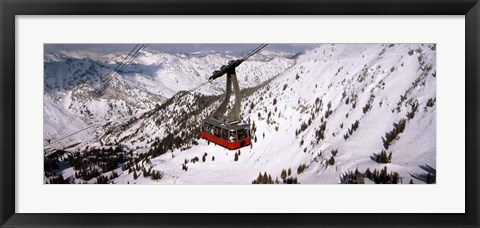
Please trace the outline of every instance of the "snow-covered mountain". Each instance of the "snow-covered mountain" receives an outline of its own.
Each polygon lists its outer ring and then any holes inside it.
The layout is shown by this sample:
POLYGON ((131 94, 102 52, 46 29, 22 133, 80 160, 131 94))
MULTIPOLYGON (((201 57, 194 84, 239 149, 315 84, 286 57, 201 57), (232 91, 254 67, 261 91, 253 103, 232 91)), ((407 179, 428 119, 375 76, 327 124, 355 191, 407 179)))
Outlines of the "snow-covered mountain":
MULTIPOLYGON (((232 59, 239 58, 242 53, 235 54, 210 52, 206 53, 192 53, 170 54, 146 48, 120 74, 112 73, 117 66, 125 60, 128 53, 102 54, 89 51, 63 51, 45 54, 44 63, 44 139, 51 139, 55 136, 65 134, 102 121, 114 120, 142 113, 159 105, 179 91, 190 89, 194 86, 206 81, 213 71, 232 59), (72 123, 62 127, 73 113, 76 117, 72 123), (104 91, 98 93, 99 87, 104 84, 108 85, 104 91), (61 134, 55 134, 61 129, 61 134)), ((243 88, 254 86, 279 74, 292 65, 294 60, 288 58, 291 54, 280 52, 269 52, 265 51, 247 61, 238 68, 240 83, 243 88)), ((225 79, 220 79, 199 89, 198 92, 205 94, 220 94, 224 89, 225 79)))
MULTIPOLYGON (((434 44, 322 44, 317 48, 298 55, 262 52, 236 69, 243 89, 242 118, 250 123, 255 134, 252 146, 231 151, 198 138, 201 120, 215 109, 223 97, 224 78, 192 94, 181 92, 204 81, 211 72, 234 57, 224 53, 163 54, 152 50, 145 51, 128 70, 112 85, 113 95, 106 94, 91 103, 88 109, 97 120, 116 117, 122 120, 104 124, 83 135, 70 138, 69 144, 76 140, 82 143, 59 154, 68 165, 50 169, 45 176, 62 174, 62 179, 72 183, 173 184, 249 184, 253 182, 282 183, 298 182, 302 184, 331 183, 380 183, 385 181, 397 183, 431 183, 435 181, 436 157, 436 53, 434 44), (139 115, 131 118, 121 119, 129 116, 126 106, 139 115), (93 157, 100 161, 85 164, 80 161, 93 157), (113 100, 116 108, 108 109, 104 104, 113 100), (114 156, 114 162, 107 159, 114 156)), ((69 57, 65 53, 46 57, 44 123, 54 129, 58 122, 80 107, 86 98, 81 95, 93 90, 100 79, 94 79, 100 75, 89 71, 91 65, 98 72, 112 68, 119 55, 96 57, 78 54, 81 58, 69 57), (76 72, 80 63, 84 64, 77 78, 65 79, 60 72, 76 72)), ((89 125, 88 121, 76 120, 70 130, 78 129, 82 124, 89 125)))

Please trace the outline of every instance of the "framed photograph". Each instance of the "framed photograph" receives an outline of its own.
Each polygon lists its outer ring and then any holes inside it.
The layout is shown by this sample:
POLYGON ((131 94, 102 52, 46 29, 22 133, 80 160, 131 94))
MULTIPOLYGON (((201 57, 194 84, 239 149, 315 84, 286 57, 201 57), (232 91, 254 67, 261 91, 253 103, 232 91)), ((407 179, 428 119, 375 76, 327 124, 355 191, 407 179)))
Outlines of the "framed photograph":
POLYGON ((421 227, 426 226, 479 227, 478 108, 479 1, 345 1, 285 2, 263 1, 244 2, 190 1, 120 1, 2 1, 1 91, 1 227, 60 227, 261 226, 372 226, 421 227))

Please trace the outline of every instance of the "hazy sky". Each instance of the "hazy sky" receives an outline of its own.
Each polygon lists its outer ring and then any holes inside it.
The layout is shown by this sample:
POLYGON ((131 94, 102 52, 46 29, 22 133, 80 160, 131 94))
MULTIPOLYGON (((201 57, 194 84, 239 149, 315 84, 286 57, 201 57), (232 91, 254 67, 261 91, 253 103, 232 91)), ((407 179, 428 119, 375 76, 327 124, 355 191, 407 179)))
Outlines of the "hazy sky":
MULTIPOLYGON (((170 53, 180 53, 211 50, 220 52, 229 51, 233 52, 238 51, 249 51, 254 49, 261 44, 149 44, 148 47, 160 51, 170 53)), ((49 53, 63 50, 67 51, 82 50, 86 50, 104 53, 121 52, 128 52, 137 44, 44 44, 44 52, 49 53)), ((319 45, 317 44, 269 44, 264 50, 273 50, 290 52, 295 53, 310 49, 319 45)))

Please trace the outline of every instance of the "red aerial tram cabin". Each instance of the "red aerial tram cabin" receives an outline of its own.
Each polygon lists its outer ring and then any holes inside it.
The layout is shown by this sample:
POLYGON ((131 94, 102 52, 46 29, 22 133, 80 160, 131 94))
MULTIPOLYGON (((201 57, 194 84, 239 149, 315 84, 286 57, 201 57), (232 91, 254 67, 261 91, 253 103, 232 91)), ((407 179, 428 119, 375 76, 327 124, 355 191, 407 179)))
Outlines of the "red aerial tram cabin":
POLYGON ((204 119, 201 133, 201 137, 207 140, 231 150, 237 149, 251 144, 251 139, 249 125, 245 123, 225 124, 224 121, 220 121, 213 118, 204 119))
POLYGON ((240 116, 241 102, 241 94, 238 81, 236 74, 236 68, 247 59, 268 45, 264 44, 258 47, 242 59, 232 60, 226 65, 221 66, 220 70, 214 71, 212 76, 207 80, 210 82, 226 74, 226 88, 224 100, 211 115, 206 117, 203 121, 201 128, 201 137, 206 140, 232 150, 251 145, 250 125, 242 121, 240 116), (225 116, 232 92, 232 88, 235 96, 235 101, 229 113, 225 116))

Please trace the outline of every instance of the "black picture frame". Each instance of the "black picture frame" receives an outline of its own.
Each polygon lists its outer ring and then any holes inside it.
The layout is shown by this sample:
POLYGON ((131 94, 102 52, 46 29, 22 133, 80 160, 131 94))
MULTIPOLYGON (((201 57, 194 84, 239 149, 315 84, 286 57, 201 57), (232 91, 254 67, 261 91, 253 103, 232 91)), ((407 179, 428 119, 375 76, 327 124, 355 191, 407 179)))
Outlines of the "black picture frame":
POLYGON ((158 227, 195 227, 228 226, 233 227, 252 226, 283 226, 287 227, 308 226, 319 226, 354 227, 358 226, 423 227, 479 227, 479 155, 478 121, 479 97, 479 37, 480 5, 478 0, 339 0, 335 1, 329 0, 233 0, 229 1, 215 0, 145 0, 141 1, 129 0, 111 0, 101 1, 79 0, 68 1, 52 0, 0 0, 1 29, 0 64, 0 105, 1 109, 0 128, 0 221, 1 227, 158 227), (466 172, 465 213, 457 214, 273 214, 109 214, 25 214, 15 212, 15 35, 15 15, 156 15, 158 14, 173 15, 465 15, 466 87, 466 109, 465 142, 466 172))

